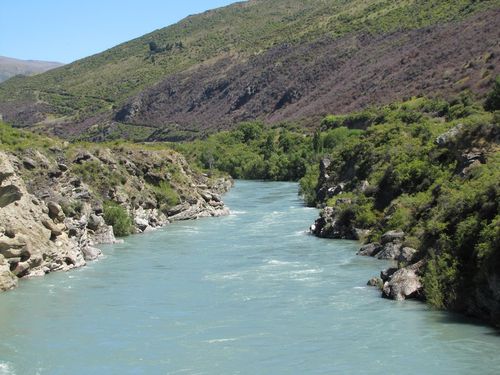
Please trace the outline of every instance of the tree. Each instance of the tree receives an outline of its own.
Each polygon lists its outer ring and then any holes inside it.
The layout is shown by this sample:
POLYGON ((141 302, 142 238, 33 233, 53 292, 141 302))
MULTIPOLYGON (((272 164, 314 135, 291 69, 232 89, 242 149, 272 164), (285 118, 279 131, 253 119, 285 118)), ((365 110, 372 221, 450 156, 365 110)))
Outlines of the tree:
POLYGON ((315 153, 321 153, 323 150, 323 140, 321 135, 321 131, 318 129, 317 129, 314 134, 313 139, 313 149, 315 153))
POLYGON ((484 105, 485 110, 493 112, 493 111, 500 110, 500 76, 497 76, 492 90, 488 95, 484 105))
POLYGON ((149 48, 150 52, 156 52, 158 50, 158 46, 156 42, 154 41, 150 41, 149 44, 149 48))

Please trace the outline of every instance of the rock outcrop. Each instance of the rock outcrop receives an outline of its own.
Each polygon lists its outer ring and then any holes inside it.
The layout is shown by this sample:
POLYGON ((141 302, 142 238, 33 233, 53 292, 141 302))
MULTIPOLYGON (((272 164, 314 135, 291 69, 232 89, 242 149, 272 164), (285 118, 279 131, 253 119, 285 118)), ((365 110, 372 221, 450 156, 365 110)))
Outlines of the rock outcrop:
POLYGON ((144 233, 174 221, 229 214, 220 196, 231 187, 233 181, 223 178, 216 180, 192 171, 184 158, 173 151, 140 150, 130 147, 113 150, 98 146, 83 150, 64 147, 53 147, 44 153, 32 149, 16 152, 0 152, 0 291, 11 289, 18 285, 18 279, 39 276, 55 271, 64 271, 83 266, 101 255, 98 245, 117 242, 112 226, 105 223, 105 201, 118 207, 130 217, 132 233, 144 233))
POLYGON ((423 299, 423 287, 420 278, 420 268, 424 265, 422 261, 414 263, 417 254, 417 250, 404 245, 405 236, 404 232, 396 230, 385 232, 381 237, 381 243, 373 242, 363 245, 357 253, 357 255, 366 256, 395 261, 398 266, 389 268, 381 272, 380 278, 373 278, 368 281, 368 285, 380 287, 382 291, 382 296, 389 299, 402 300, 410 298, 423 299))

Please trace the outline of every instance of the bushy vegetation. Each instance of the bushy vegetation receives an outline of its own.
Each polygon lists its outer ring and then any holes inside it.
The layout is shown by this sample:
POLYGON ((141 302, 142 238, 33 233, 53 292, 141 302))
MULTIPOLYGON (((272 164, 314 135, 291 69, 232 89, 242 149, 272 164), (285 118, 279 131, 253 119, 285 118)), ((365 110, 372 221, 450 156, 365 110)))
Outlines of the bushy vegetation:
POLYGON ((127 236, 131 233, 133 228, 132 221, 130 216, 124 208, 115 202, 111 201, 105 201, 103 207, 103 215, 105 222, 113 227, 114 234, 119 237, 127 236))
POLYGON ((499 111, 500 109, 500 76, 497 76, 495 82, 494 86, 492 90, 487 97, 485 103, 484 108, 488 111, 499 111))
POLYGON ((169 183, 165 181, 161 181, 158 185, 153 187, 153 190, 156 198, 160 205, 165 208, 169 208, 174 206, 180 203, 180 199, 179 195, 172 187, 169 183))
POLYGON ((53 139, 35 134, 31 132, 18 129, 15 129, 1 121, 0 122, 0 149, 12 151, 22 151, 31 148, 39 148, 46 149, 52 146, 56 146, 60 143, 53 139))
POLYGON ((311 138, 305 135, 285 129, 273 129, 265 128, 263 124, 256 122, 242 123, 233 131, 217 133, 202 141, 198 141, 173 146, 185 154, 201 168, 209 171, 217 170, 229 173, 232 177, 240 179, 262 179, 276 181, 296 181, 305 175, 307 167, 314 160, 311 144, 311 138))
MULTIPOLYGON (((396 229, 405 231, 407 244, 418 249, 420 258, 427 260, 423 278, 426 297, 430 304, 439 308, 459 308, 481 284, 487 284, 487 278, 498 270, 500 263, 500 218, 498 210, 500 191, 500 155, 499 148, 500 126, 497 114, 485 112, 465 93, 450 101, 415 98, 403 103, 390 105, 369 112, 375 116, 364 113, 345 116, 329 116, 322 122, 325 129, 336 129, 352 119, 375 119, 365 131, 343 139, 328 153, 333 161, 328 171, 333 183, 345 183, 344 192, 321 203, 333 206, 338 218, 356 227, 372 230, 369 240, 376 241, 387 230, 396 229)), ((311 177, 307 177, 301 186, 308 196, 313 196, 311 177)), ((494 98, 496 86, 488 98, 494 98)))

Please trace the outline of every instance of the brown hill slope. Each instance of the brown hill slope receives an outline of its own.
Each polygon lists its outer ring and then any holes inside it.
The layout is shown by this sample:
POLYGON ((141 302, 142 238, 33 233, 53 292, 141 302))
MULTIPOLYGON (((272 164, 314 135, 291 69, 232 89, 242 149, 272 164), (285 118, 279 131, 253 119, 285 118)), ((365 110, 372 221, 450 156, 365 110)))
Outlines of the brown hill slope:
POLYGON ((7 121, 17 126, 28 126, 68 138, 109 139, 121 137, 139 140, 190 138, 220 129, 225 129, 242 120, 261 119, 268 122, 295 121, 307 124, 326 113, 344 112, 417 94, 450 94, 467 88, 482 96, 498 72, 500 16, 500 0, 437 0, 432 2, 409 0, 303 0, 251 0, 189 17, 178 23, 55 70, 33 77, 12 79, 0 85, 0 112, 7 121))
POLYGON ((174 124, 208 131, 228 127, 239 121, 257 119, 273 123, 281 121, 302 121, 321 117, 328 113, 340 113, 360 109, 368 105, 388 103, 406 96, 421 94, 452 94, 468 89, 481 94, 490 86, 491 78, 499 73, 500 10, 479 14, 465 21, 435 26, 407 32, 398 32, 380 36, 363 35, 348 36, 336 40, 325 38, 315 42, 293 46, 283 45, 243 62, 230 58, 226 58, 188 72, 170 76, 166 80, 134 97, 115 114, 115 121, 138 125, 152 125, 163 129, 164 137, 177 128, 174 124))

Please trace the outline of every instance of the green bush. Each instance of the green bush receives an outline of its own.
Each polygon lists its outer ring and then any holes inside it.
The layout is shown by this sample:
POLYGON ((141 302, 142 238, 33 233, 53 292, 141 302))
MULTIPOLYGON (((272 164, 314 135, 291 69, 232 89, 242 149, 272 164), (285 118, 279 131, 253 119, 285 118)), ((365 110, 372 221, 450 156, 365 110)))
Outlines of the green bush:
POLYGON ((122 237, 127 236, 132 233, 132 222, 131 218, 127 212, 125 208, 114 202, 110 201, 106 201, 103 207, 104 215, 104 219, 107 225, 112 225, 115 236, 122 237))
POLYGON ((180 199, 178 194, 167 181, 162 181, 158 186, 154 186, 153 189, 157 200, 159 204, 165 204, 169 207, 175 206, 180 203, 180 199))
POLYGON ((496 111, 500 110, 500 76, 497 76, 495 81, 494 86, 490 93, 488 95, 485 102, 484 107, 487 111, 496 111))

